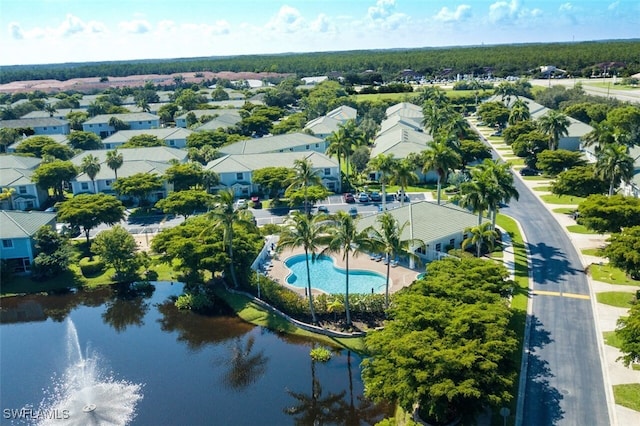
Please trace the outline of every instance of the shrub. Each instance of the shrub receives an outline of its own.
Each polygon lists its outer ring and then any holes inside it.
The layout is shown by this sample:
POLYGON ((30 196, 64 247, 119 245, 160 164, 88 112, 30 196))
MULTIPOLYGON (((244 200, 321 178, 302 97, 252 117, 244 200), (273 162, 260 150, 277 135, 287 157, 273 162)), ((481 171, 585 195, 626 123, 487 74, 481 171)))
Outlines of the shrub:
POLYGON ((213 307, 214 303, 213 296, 202 293, 186 293, 179 296, 176 301, 175 304, 176 307, 181 310, 190 310, 194 311, 199 312, 205 311, 213 307))
POLYGON ((98 276, 104 272, 105 265, 103 261, 96 255, 91 261, 89 257, 85 257, 80 260, 79 265, 83 276, 89 278, 98 276))
POLYGON ((313 360, 319 362, 327 362, 331 359, 331 355, 332 356, 330 351, 324 347, 315 347, 317 348, 313 348, 310 352, 310 355, 313 360))

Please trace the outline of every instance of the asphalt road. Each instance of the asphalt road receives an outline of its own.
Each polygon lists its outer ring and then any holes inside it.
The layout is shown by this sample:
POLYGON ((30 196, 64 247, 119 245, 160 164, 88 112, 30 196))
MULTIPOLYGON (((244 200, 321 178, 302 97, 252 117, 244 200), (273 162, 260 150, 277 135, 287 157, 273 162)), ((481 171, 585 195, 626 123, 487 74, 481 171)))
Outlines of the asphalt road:
POLYGON ((640 89, 631 90, 617 89, 613 82, 612 78, 604 79, 568 79, 551 79, 550 81, 546 79, 535 79, 531 80, 531 84, 533 85, 545 87, 561 85, 571 89, 578 82, 582 83, 583 90, 588 94, 604 97, 611 97, 625 102, 640 103, 640 89), (591 86, 590 84, 603 82, 607 83, 607 87, 591 86))
POLYGON ((520 197, 519 201, 512 201, 502 212, 518 220, 523 228, 530 256, 530 266, 533 288, 529 341, 524 343, 528 349, 525 386, 523 400, 522 424, 534 426, 543 425, 610 425, 605 388, 599 353, 593 312, 589 294, 588 282, 579 257, 565 231, 541 203, 520 180, 517 176, 515 181, 520 197))

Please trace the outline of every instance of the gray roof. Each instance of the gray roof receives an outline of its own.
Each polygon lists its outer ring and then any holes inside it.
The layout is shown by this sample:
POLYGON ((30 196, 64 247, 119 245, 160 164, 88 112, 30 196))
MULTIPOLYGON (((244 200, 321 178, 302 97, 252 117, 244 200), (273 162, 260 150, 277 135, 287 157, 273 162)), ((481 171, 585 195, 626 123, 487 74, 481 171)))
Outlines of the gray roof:
MULTIPOLYGON (((22 119, 45 118, 51 117, 50 113, 46 111, 41 111, 32 111, 26 114, 21 117, 22 119)), ((78 108, 72 109, 66 108, 64 109, 57 109, 55 113, 53 114, 54 118, 66 117, 70 112, 84 112, 84 110, 78 108)))
POLYGON ((357 110, 354 108, 347 105, 342 105, 327 113, 326 116, 337 119, 343 122, 353 119, 357 119, 357 110))
MULTIPOLYGON (((141 160, 127 161, 117 170, 118 178, 127 177, 140 173, 151 174, 164 175, 167 170, 171 167, 171 164, 164 162, 139 159, 141 160)), ((105 164, 101 164, 100 170, 94 180, 112 180, 116 177, 114 171, 105 164)), ((92 180, 85 173, 81 173, 73 179, 78 182, 88 182, 92 180)))
POLYGON ((234 126, 241 121, 241 117, 238 115, 229 114, 225 114, 214 118, 208 121, 195 129, 197 131, 211 130, 215 130, 219 128, 228 128, 234 126))
POLYGON ((391 106, 386 109, 386 116, 389 117, 396 115, 398 115, 402 117, 415 118, 422 120, 423 116, 422 108, 420 106, 407 102, 403 102, 391 106))
POLYGON ((24 118, 12 120, 0 120, 0 128, 28 128, 45 127, 64 126, 69 124, 66 120, 61 120, 57 118, 46 116, 48 117, 34 118, 24 118))
POLYGON ((290 150, 308 145, 319 143, 324 143, 323 139, 303 133, 290 133, 288 134, 248 139, 225 146, 221 147, 219 151, 224 154, 252 154, 273 153, 282 151, 283 153, 290 150))
POLYGON ((183 113, 176 117, 176 119, 185 119, 189 113, 193 113, 197 119, 203 116, 216 116, 221 117, 225 116, 230 117, 237 117, 238 121, 241 119, 239 110, 235 109, 202 109, 198 110, 194 110, 183 113))
POLYGON ((83 124, 91 124, 108 123, 111 118, 114 117, 126 123, 127 122, 140 121, 159 120, 159 116, 145 112, 139 112, 137 113, 113 114, 104 114, 98 115, 84 122, 83 124))
POLYGON ((342 120, 332 117, 325 116, 321 116, 308 122, 303 129, 312 131, 315 134, 327 135, 332 133, 338 130, 340 125, 344 123, 342 120))
POLYGON ((214 171, 217 173, 249 172, 267 167, 280 167, 293 168, 295 160, 304 158, 308 160, 312 163, 314 169, 338 167, 338 162, 325 155, 314 151, 301 152, 267 153, 259 155, 228 155, 214 160, 208 163, 205 169, 214 171))
MULTIPOLYGON (((408 221, 410 225, 406 226, 401 236, 401 240, 418 239, 426 243, 443 239, 455 234, 462 234, 466 228, 477 226, 478 216, 453 204, 443 204, 439 205, 428 201, 421 201, 387 211, 402 225, 408 221)), ((364 217, 358 221, 357 227, 360 231, 370 226, 378 228, 377 218, 379 214, 364 217)))
POLYGON ((371 151, 371 158, 381 154, 393 154, 395 158, 400 159, 405 158, 412 153, 420 153, 426 149, 429 142, 433 140, 431 135, 399 126, 386 132, 375 139, 373 147, 371 151))
POLYGON ((179 128, 164 128, 152 129, 130 130, 121 130, 103 140, 103 144, 116 143, 125 143, 134 136, 145 135, 157 136, 159 140, 176 139, 186 139, 186 137, 193 133, 192 131, 187 129, 177 127, 179 128))
POLYGON ((403 128, 411 129, 417 131, 422 131, 423 129, 421 122, 419 120, 411 118, 403 117, 399 115, 395 115, 382 121, 378 134, 384 133, 399 126, 403 128))
POLYGON ((7 239, 28 238, 34 235, 42 226, 47 225, 55 226, 56 214, 54 213, 34 211, 27 212, 12 210, 0 210, 0 238, 7 239))
POLYGON ((42 159, 34 157, 30 157, 15 155, 0 155, 0 170, 5 169, 10 169, 14 168, 19 169, 35 169, 42 161, 42 159))

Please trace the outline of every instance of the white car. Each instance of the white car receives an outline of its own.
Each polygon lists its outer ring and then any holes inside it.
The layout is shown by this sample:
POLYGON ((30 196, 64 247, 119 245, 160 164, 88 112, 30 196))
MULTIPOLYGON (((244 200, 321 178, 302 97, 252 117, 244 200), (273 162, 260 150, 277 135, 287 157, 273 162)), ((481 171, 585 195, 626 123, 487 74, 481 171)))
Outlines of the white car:
POLYGON ((239 209, 243 209, 248 207, 248 204, 246 199, 238 199, 236 202, 236 208, 239 209))

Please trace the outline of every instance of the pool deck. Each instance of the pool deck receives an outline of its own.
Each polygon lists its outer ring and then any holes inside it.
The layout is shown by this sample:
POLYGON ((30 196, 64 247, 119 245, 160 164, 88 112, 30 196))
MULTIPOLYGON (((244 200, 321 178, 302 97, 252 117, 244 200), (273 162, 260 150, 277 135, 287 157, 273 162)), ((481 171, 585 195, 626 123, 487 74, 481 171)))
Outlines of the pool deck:
MULTIPOLYGON (((268 276, 273 279, 301 295, 305 295, 305 288, 291 286, 286 283, 286 279, 290 272, 283 262, 292 256, 299 254, 304 254, 303 248, 296 248, 291 250, 285 250, 277 254, 271 259, 272 265, 268 272, 268 276)), ((411 284, 419 273, 424 272, 424 266, 413 270, 400 263, 394 267, 390 267, 390 283, 389 288, 391 293, 395 292, 411 284)), ((370 259, 369 255, 361 254, 356 257, 350 256, 349 261, 349 266, 350 270, 363 270, 376 272, 381 274, 386 277, 387 267, 383 261, 377 261, 370 259)), ((334 259, 338 267, 345 268, 345 262, 340 255, 331 254, 330 256, 334 259)), ((314 295, 324 293, 314 288, 312 291, 314 295)))

